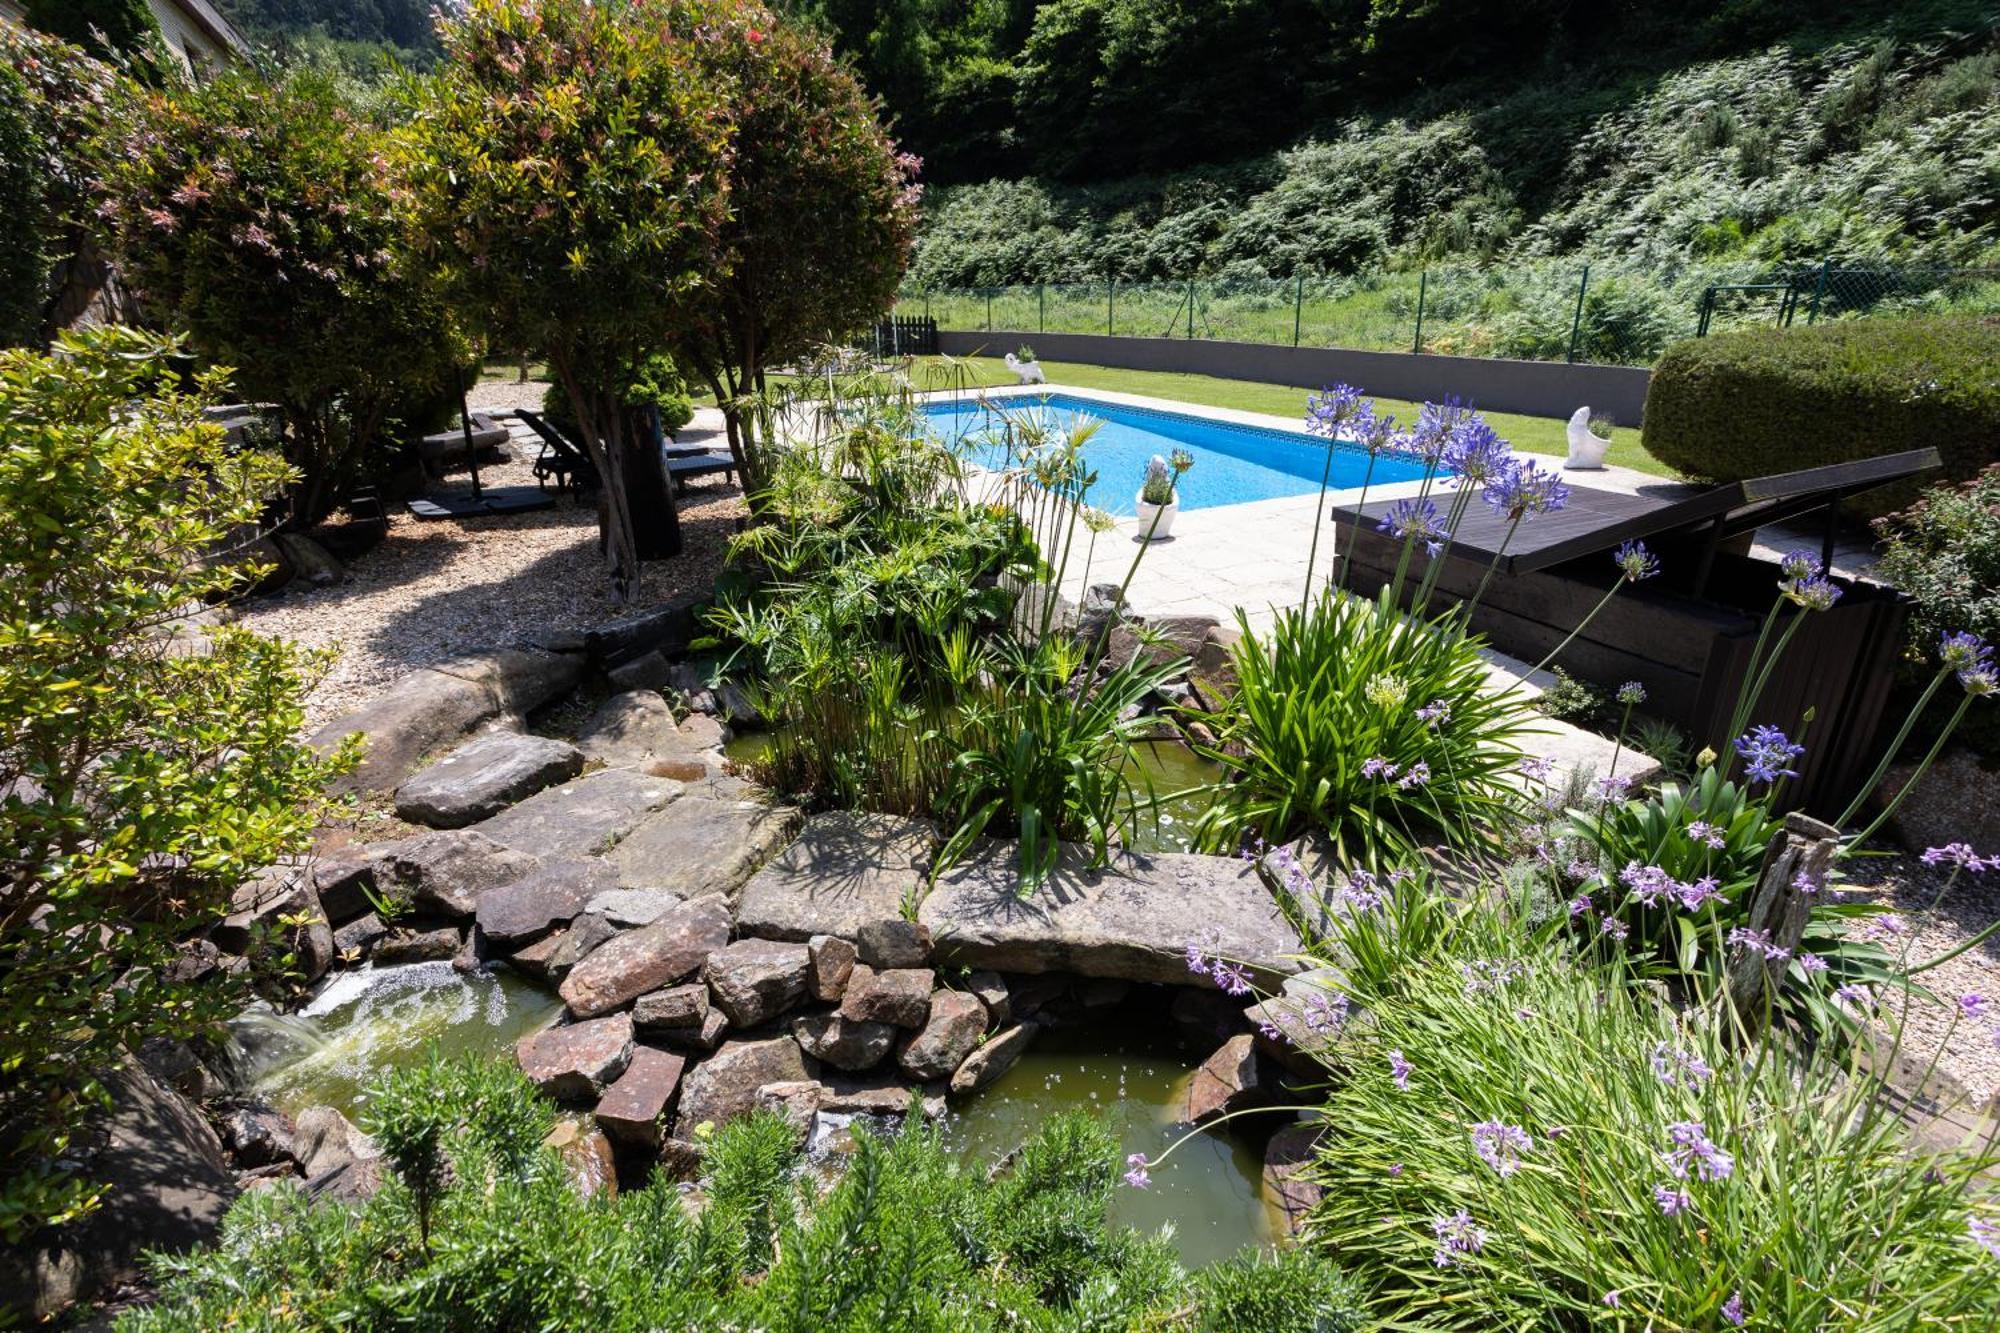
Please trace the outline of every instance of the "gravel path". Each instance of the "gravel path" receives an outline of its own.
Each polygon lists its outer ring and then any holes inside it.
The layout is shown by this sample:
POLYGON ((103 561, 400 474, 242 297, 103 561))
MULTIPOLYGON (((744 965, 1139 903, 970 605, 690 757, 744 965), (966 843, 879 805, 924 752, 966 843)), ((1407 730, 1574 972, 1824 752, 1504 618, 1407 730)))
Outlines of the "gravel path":
MULTIPOLYGON (((1977 1105, 2000 1096, 2000 934, 1920 977, 1937 1000, 1908 997, 1904 1052, 1923 1064, 1942 1048, 1938 1066, 1965 1086, 1977 1105), (1959 1014, 1958 997, 1969 994, 1985 996, 1987 1011, 1983 1018, 1968 1019, 1959 1014)), ((1950 869, 1925 866, 1914 853, 1881 857, 1854 857, 1844 867, 1855 898, 1882 902, 1909 921, 1914 939, 1906 957, 1913 966, 1958 948, 2000 916, 2000 870, 1977 876, 1963 873, 1948 887, 1950 869)), ((1907 1002, 1900 997, 1890 1003, 1894 1010, 1907 1002)))
MULTIPOLYGON (((502 518, 420 522, 399 509, 391 516, 386 540, 350 565, 344 582, 321 589, 299 583, 239 606, 237 622, 259 633, 337 650, 337 658, 307 698, 307 726, 312 729, 372 698, 403 673, 463 652, 490 647, 538 631, 587 628, 711 587, 722 562, 726 543, 745 511, 739 488, 718 477, 696 481, 679 503, 684 551, 680 558, 645 564, 640 602, 624 606, 612 600, 598 548, 595 508, 564 496, 553 510, 502 518)), ((538 405, 544 385, 487 382, 471 394, 475 410, 538 405)), ((535 451, 518 442, 509 450, 519 460, 480 469, 482 481, 493 485, 534 484, 528 465, 535 451)), ((721 423, 713 412, 680 435, 683 443, 705 443, 721 423)))

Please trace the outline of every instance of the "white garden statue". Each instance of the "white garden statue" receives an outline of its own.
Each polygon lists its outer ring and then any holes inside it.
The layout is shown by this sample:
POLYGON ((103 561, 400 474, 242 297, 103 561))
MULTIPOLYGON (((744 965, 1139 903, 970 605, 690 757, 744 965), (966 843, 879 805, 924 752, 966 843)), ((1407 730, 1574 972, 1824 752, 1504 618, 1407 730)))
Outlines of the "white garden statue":
POLYGON ((1567 428, 1568 453, 1564 466, 1567 470, 1600 470, 1604 468, 1605 455, 1612 442, 1609 438, 1596 435, 1590 430, 1591 410, 1587 405, 1578 408, 1568 421, 1567 428))
POLYGON ((1039 362, 1034 360, 1023 361, 1012 351, 1005 355, 1004 360, 1007 368, 1015 375, 1018 385, 1047 384, 1045 374, 1039 362))

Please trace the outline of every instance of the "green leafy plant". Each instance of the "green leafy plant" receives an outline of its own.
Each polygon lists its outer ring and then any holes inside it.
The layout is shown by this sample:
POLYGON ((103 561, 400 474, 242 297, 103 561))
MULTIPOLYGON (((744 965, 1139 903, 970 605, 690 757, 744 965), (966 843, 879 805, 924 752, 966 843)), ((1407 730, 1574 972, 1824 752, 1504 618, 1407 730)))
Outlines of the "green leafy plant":
POLYGON ((288 474, 280 460, 258 451, 233 452, 201 413, 222 387, 218 376, 203 376, 195 393, 179 392, 176 345, 109 327, 63 337, 52 354, 0 352, 0 570, 0 812, 0 1146, 0 1238, 12 1243, 91 1208, 96 1197, 88 1172, 73 1170, 64 1152, 103 1099, 106 1072, 149 1037, 194 1038, 241 1004, 248 977, 185 978, 183 946, 229 913, 232 895, 261 868, 305 852, 326 809, 322 784, 353 756, 324 760, 301 744, 303 676, 314 663, 291 647, 238 630, 203 627, 195 613, 237 586, 239 570, 214 557, 245 537, 288 474))

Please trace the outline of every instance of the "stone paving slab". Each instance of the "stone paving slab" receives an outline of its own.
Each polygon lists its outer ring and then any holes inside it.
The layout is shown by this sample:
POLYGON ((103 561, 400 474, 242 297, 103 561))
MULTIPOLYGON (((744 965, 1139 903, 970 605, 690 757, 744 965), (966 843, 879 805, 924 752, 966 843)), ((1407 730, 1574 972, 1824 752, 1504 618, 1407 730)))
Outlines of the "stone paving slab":
POLYGON ((1266 982, 1298 970, 1301 943, 1252 865, 1239 859, 1185 854, 1123 855, 1106 870, 1086 870, 1081 849, 1067 849, 1055 874, 1042 886, 1026 892, 1017 885, 1014 842, 986 841, 966 861, 940 876, 919 910, 919 921, 930 929, 939 962, 1006 972, 1065 972, 1083 976, 1183 985, 1209 985, 1186 968, 1186 947, 1200 942, 1206 951, 1244 964, 1266 982))
POLYGON ((790 941, 807 941, 817 934, 855 939, 865 924, 901 918, 906 903, 920 899, 938 839, 935 827, 927 821, 843 811, 811 816, 797 840, 755 875, 744 888, 738 911, 739 929, 745 934, 790 941))
POLYGON ((710 893, 734 894, 796 831, 798 818, 796 810, 749 801, 718 800, 689 795, 635 826, 610 855, 622 889, 670 892, 686 900, 710 893))
POLYGON ((457 828, 484 820, 539 790, 575 777, 583 767, 584 757, 575 747, 556 739, 502 730, 477 737, 409 777, 396 791, 396 813, 406 820, 439 828, 457 828))
POLYGON ((602 853, 615 846, 652 814, 669 805, 683 790, 682 782, 654 777, 629 769, 605 769, 539 793, 476 826, 477 831, 503 845, 538 856, 584 856, 602 853))

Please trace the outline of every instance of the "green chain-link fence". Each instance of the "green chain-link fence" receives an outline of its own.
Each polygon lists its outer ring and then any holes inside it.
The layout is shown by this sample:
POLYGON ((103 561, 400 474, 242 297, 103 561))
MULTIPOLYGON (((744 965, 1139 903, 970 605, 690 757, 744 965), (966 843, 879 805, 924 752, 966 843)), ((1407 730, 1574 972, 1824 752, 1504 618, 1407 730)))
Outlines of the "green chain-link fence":
POLYGON ((1054 283, 905 293, 895 307, 898 315, 929 315, 945 330, 1108 334, 1649 366, 1671 342, 1727 328, 1914 313, 2000 313, 2000 269, 1920 269, 1833 262, 1773 269, 1743 264, 1706 266, 1663 277, 1629 265, 1543 262, 1507 269, 1443 266, 1417 271, 1314 279, 1201 279, 1179 282, 1054 283))

